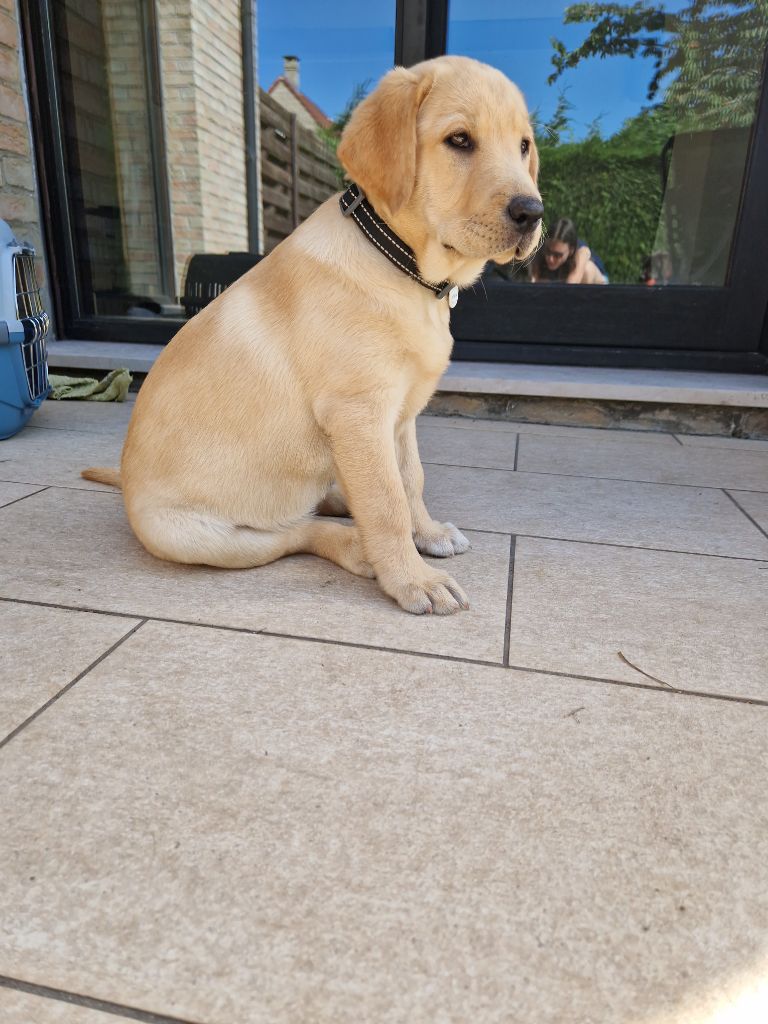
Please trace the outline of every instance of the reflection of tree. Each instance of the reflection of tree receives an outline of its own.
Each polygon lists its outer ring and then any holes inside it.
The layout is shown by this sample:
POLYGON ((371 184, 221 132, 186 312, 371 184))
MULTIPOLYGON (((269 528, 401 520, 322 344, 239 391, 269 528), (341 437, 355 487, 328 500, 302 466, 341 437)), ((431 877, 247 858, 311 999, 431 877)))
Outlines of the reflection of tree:
POLYGON ((648 88, 648 100, 657 99, 665 80, 670 80, 661 96, 674 114, 679 128, 708 128, 748 126, 753 122, 768 29, 768 0, 693 0, 679 12, 666 12, 662 6, 648 6, 642 2, 627 4, 605 3, 577 3, 566 8, 564 19, 565 24, 594 23, 583 43, 571 51, 558 39, 552 38, 554 71, 548 80, 552 84, 568 69, 591 57, 623 56, 653 58, 653 73, 648 88))
MULTIPOLYGON (((337 115, 328 127, 318 129, 318 134, 321 139, 332 151, 335 156, 342 134, 355 109, 366 96, 372 84, 370 79, 355 85, 350 97, 341 113, 337 115)), ((339 187, 345 187, 345 174, 343 169, 337 161, 337 174, 339 187)))
POLYGON ((320 137, 335 149, 344 130, 358 104, 365 98, 371 87, 371 79, 364 82, 356 84, 349 99, 341 113, 337 115, 328 127, 319 129, 320 137))

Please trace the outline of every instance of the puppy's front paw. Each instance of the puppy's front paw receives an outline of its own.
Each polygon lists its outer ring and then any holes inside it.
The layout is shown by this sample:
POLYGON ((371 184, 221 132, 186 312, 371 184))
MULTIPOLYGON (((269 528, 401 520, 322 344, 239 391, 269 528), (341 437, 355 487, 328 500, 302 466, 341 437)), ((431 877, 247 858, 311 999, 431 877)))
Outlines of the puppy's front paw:
POLYGON ((431 614, 446 615, 469 609, 469 601, 462 588, 446 573, 434 571, 418 582, 411 582, 394 587, 389 592, 403 609, 414 614, 431 614))
POLYGON ((454 555, 463 553, 469 549, 470 543, 464 535, 451 523, 442 524, 436 521, 432 521, 427 529, 414 533, 414 541, 417 549, 420 553, 437 557, 450 557, 454 555))

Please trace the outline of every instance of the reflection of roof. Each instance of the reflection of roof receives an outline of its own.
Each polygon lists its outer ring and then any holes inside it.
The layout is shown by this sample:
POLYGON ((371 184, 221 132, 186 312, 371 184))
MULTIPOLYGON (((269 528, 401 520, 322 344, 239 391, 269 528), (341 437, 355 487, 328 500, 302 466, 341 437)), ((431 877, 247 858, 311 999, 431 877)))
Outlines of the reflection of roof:
POLYGON ((290 92, 302 105, 317 124, 321 127, 327 128, 332 124, 331 120, 322 111, 319 107, 300 91, 284 76, 278 76, 268 90, 270 96, 280 84, 284 85, 290 92))

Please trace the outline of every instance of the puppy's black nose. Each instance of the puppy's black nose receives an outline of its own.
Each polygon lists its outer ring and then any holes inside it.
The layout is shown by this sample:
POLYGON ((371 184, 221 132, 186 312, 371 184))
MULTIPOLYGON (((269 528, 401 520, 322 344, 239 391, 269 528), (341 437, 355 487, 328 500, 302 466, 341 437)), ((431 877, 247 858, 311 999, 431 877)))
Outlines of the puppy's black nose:
POLYGON ((541 220, 544 210, 542 202, 533 196, 519 195, 512 198, 508 205, 508 214, 521 233, 525 233, 535 228, 537 222, 541 220))

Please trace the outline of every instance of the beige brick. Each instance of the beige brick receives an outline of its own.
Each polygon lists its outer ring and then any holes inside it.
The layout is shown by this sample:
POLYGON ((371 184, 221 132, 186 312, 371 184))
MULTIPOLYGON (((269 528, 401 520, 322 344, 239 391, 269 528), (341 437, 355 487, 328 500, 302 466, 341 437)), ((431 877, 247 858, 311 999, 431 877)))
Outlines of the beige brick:
POLYGON ((12 17, 0 10, 0 43, 12 48, 17 48, 19 43, 19 35, 14 10, 14 16, 12 17))
POLYGON ((10 118, 26 124, 27 115, 23 97, 18 89, 14 89, 6 85, 0 84, 0 115, 10 118))
POLYGON ((26 126, 16 123, 9 123, 0 121, 0 153, 4 152, 9 152, 29 156, 30 152, 28 130, 26 126))
POLYGON ((17 50, 9 48, 5 46, 0 46, 0 81, 9 85, 14 85, 18 83, 20 79, 20 73, 18 55, 17 50))
POLYGON ((35 183, 32 164, 30 160, 9 157, 5 157, 2 162, 2 167, 3 179, 8 185, 21 187, 31 192, 35 189, 35 183))
POLYGON ((37 203, 34 197, 28 193, 11 193, 5 190, 0 195, 0 218, 12 222, 34 222, 38 216, 38 210, 37 203))

